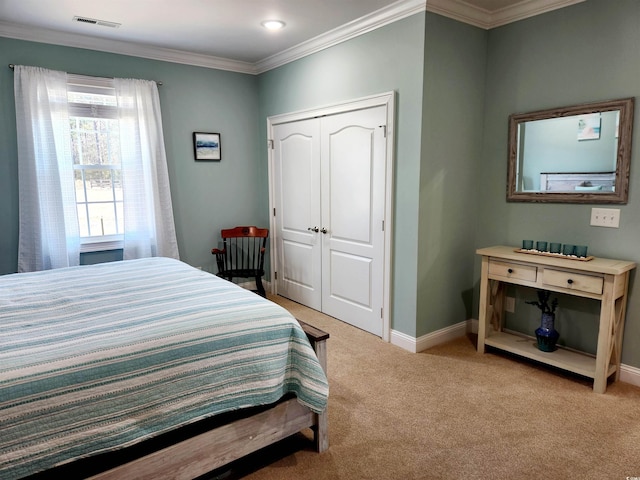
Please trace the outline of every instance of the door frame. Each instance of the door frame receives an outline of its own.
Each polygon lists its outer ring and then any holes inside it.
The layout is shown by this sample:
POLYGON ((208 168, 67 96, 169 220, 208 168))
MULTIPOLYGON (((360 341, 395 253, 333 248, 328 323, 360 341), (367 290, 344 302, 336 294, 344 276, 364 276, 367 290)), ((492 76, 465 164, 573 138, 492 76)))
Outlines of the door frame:
POLYGON ((385 188, 384 211, 384 243, 383 276, 382 339, 390 342, 391 324, 392 248, 393 230, 394 166, 395 160, 395 90, 379 94, 329 105, 282 114, 267 117, 267 134, 270 228, 272 235, 270 254, 270 287, 271 293, 277 294, 277 283, 275 279, 275 272, 279 270, 277 260, 277 234, 275 226, 275 218, 273 214, 275 206, 273 130, 275 125, 304 120, 321 116, 331 115, 380 106, 386 106, 386 115, 387 119, 386 130, 385 188))

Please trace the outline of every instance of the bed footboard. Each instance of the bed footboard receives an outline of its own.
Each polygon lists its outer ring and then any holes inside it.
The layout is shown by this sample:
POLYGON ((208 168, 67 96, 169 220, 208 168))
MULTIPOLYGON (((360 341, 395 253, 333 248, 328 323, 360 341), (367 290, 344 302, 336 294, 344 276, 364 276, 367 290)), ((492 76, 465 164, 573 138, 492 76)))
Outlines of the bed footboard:
POLYGON ((167 478, 189 480, 216 469, 307 428, 314 426, 314 413, 307 408, 299 404, 295 398, 292 398, 256 415, 227 424, 128 463, 91 477, 95 480, 118 480, 134 478, 138 480, 155 480, 159 478, 167 478))
MULTIPOLYGON (((327 409, 321 414, 315 414, 308 408, 299 404, 296 398, 292 397, 252 416, 223 425, 130 462, 90 477, 94 480, 119 480, 133 478, 140 480, 156 480, 161 473, 162 478, 182 479, 186 480, 195 478, 216 469, 307 428, 311 428, 314 433, 315 451, 322 452, 328 449, 328 420, 327 409)), ((329 334, 303 322, 299 322, 306 334, 323 368, 327 372, 327 341, 329 334)))

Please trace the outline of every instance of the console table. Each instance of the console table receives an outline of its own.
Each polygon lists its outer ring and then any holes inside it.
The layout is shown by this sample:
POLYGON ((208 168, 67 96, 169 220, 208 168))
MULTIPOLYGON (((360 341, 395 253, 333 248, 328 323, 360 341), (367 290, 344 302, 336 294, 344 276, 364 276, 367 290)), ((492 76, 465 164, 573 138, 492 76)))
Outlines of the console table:
POLYGON ((634 262, 600 258, 584 261, 559 256, 530 254, 517 252, 515 247, 495 246, 478 249, 476 253, 482 256, 482 263, 479 308, 478 353, 484 353, 486 345, 594 379, 593 390, 597 393, 605 393, 608 379, 613 374, 615 380, 619 380, 621 352, 627 300, 629 272, 637 266, 634 262), (598 300, 600 304, 599 329, 596 356, 560 348, 552 353, 538 350, 535 341, 503 331, 505 287, 509 284, 519 285, 598 300))

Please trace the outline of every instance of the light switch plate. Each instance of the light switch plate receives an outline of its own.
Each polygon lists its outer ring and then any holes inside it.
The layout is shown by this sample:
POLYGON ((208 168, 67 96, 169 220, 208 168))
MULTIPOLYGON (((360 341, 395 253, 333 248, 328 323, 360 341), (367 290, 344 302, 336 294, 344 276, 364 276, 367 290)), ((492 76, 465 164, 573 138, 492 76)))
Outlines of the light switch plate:
POLYGON ((514 313, 515 311, 515 299, 516 298, 507 296, 505 300, 505 311, 510 313, 514 313))
POLYGON ((620 214, 620 209, 600 208, 592 208, 591 213, 591 218, 590 225, 595 226, 607 227, 612 228, 619 228, 620 214))

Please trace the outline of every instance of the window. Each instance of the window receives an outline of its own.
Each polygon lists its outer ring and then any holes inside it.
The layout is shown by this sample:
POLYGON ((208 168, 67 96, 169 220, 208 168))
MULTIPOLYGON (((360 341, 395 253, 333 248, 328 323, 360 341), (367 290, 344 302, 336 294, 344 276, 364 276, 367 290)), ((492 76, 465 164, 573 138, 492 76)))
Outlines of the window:
POLYGON ((137 79, 85 77, 42 68, 16 65, 14 72, 14 83, 18 145, 18 176, 20 196, 20 224, 18 248, 18 271, 23 272, 79 265, 81 252, 122 248, 124 260, 157 256, 179 259, 173 216, 158 90, 154 81, 137 79))
POLYGON ((89 251, 98 249, 118 247, 124 230, 122 179, 120 152, 119 125, 115 90, 110 79, 85 77, 69 75, 68 86, 68 100, 71 144, 78 220, 83 251, 89 251))

